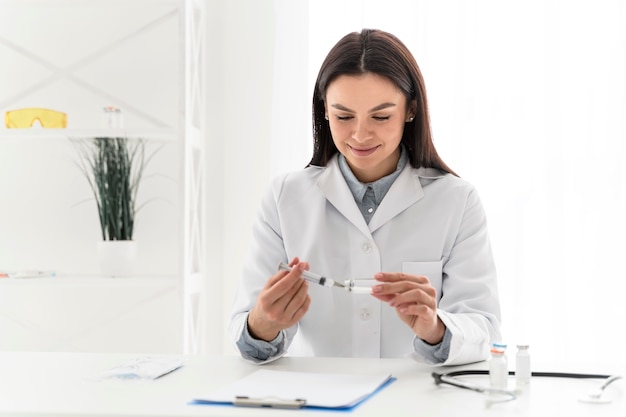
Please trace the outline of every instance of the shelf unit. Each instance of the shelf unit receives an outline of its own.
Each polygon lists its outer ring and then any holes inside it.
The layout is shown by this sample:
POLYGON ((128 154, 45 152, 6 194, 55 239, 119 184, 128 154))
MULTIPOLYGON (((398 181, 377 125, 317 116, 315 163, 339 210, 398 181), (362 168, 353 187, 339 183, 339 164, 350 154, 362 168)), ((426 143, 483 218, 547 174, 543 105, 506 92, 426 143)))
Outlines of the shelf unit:
POLYGON ((204 48, 205 2, 197 0, 4 0, 0 5, 0 62, 12 64, 0 67, 0 112, 25 107, 46 107, 68 113, 67 129, 14 129, 0 128, 0 176, 17 180, 5 183, 5 203, 1 204, 0 269, 57 269, 59 277, 24 281, 0 279, 3 298, 0 309, 0 349, 42 350, 146 351, 146 341, 151 341, 151 351, 169 353, 196 353, 203 349, 204 308, 206 297, 204 278, 204 147, 204 48), (140 137, 166 146, 151 163, 152 179, 141 186, 147 200, 164 200, 166 204, 149 203, 138 214, 137 241, 144 249, 140 257, 137 277, 99 278, 94 250, 98 234, 94 205, 89 207, 89 187, 72 161, 75 157, 68 138, 97 136, 140 137), (124 112, 124 129, 102 129, 102 107, 113 104, 124 112), (103 294, 110 298, 109 310, 100 304, 103 294), (45 329, 51 337, 47 340, 34 334, 45 329), (84 314, 91 314, 94 321, 85 321, 84 314), (48 310, 32 307, 47 304, 48 310), (24 340, 8 339, 11 334, 24 340))
POLYGON ((40 129, 33 128, 29 129, 4 129, 0 130, 0 138, 4 140, 9 139, 40 138, 60 139, 63 140, 74 137, 133 137, 137 138, 139 137, 151 140, 172 141, 177 135, 177 131, 172 128, 150 129, 145 128, 121 129, 94 128, 76 129, 40 129))

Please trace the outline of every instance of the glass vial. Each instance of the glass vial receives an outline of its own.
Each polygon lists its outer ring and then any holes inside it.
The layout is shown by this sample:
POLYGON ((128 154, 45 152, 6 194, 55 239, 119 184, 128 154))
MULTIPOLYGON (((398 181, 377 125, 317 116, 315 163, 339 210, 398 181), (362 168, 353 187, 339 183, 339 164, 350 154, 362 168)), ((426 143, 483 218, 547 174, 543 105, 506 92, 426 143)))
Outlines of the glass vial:
POLYGON ((122 114, 121 109, 113 106, 107 106, 103 108, 103 128, 123 128, 123 118, 122 114))
POLYGON ((529 351, 528 352, 529 346, 527 345, 517 345, 516 362, 516 371, 515 369, 516 383, 519 385, 529 384, 531 377, 531 363, 529 351))
POLYGON ((489 370, 490 384, 491 388, 502 389, 507 389, 508 385, 508 362, 506 354, 506 350, 500 347, 493 347, 491 350, 491 357, 489 365, 489 370))

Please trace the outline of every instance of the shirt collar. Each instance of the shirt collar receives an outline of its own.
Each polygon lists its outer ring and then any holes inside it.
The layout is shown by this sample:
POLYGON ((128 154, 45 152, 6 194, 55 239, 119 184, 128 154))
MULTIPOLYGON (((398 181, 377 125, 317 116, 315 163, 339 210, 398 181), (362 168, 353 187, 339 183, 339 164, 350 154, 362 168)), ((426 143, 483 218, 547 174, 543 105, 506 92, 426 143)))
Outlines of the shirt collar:
POLYGON ((369 185, 372 188, 374 193, 376 204, 380 204, 389 189, 406 165, 408 161, 408 157, 404 148, 401 144, 401 154, 395 171, 392 173, 371 183, 362 183, 357 179, 349 167, 345 158, 342 154, 338 154, 338 163, 340 170, 348 185, 356 201, 361 202, 369 185))

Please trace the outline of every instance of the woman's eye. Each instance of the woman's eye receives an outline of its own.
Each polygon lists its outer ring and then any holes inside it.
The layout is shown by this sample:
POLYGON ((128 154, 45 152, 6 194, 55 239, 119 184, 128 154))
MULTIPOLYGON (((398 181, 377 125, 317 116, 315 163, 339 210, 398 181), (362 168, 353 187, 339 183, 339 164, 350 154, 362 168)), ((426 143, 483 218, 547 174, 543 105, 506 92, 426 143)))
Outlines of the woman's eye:
MULTIPOLYGON (((354 118, 354 116, 348 115, 336 115, 336 119, 339 121, 348 121, 354 118)), ((390 119, 390 116, 372 116, 373 119, 377 121, 385 121, 390 119)))

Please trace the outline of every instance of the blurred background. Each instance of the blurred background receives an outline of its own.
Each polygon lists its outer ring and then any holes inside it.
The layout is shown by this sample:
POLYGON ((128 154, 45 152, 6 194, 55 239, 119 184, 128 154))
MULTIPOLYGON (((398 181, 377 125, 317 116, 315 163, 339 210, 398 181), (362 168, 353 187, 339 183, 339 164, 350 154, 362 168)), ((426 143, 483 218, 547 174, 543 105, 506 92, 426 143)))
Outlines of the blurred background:
MULTIPOLYGON (((200 159, 202 200, 199 227, 203 243, 198 258, 201 280, 194 312, 198 331, 195 349, 212 353, 235 354, 226 333, 229 311, 258 203, 272 176, 306 166, 311 156, 311 95, 317 72, 327 52, 343 35, 369 26, 395 33, 413 52, 425 78, 436 147, 448 166, 476 186, 486 208, 499 277, 505 344, 528 343, 537 360, 591 361, 622 354, 626 331, 622 323, 623 273, 618 261, 626 254, 626 137, 626 10, 623 0, 556 1, 436 0, 239 0, 223 1, 198 1, 202 71, 200 75, 202 151, 200 159)), ((179 1, 92 1, 99 9, 76 8, 69 0, 50 0, 47 14, 35 15, 39 26, 21 24, 8 13, 0 13, 0 102, 3 111, 33 102, 25 92, 53 66, 101 88, 96 92, 62 76, 39 86, 38 102, 73 110, 71 121, 82 120, 78 132, 100 122, 100 107, 111 103, 105 93, 124 98, 127 127, 147 131, 165 146, 151 166, 152 180, 145 182, 142 198, 150 200, 136 228, 141 250, 139 275, 165 277, 167 283, 178 283, 184 273, 185 209, 181 196, 189 182, 183 167, 190 164, 180 141, 189 136, 182 92, 194 76, 181 68, 187 41, 178 39, 184 23, 170 9, 181 11, 179 1), (43 43, 32 34, 56 16, 55 42, 43 43), (106 8, 120 24, 114 32, 98 18, 106 8), (123 48, 114 47, 136 29, 157 21, 123 48), (16 52, 15 46, 36 53, 39 58, 16 52)), ((0 269, 54 269, 71 277, 98 275, 93 243, 98 239, 97 220, 90 205, 88 186, 73 165, 74 151, 65 139, 14 137, 2 128, 0 140, 0 269)), ((183 337, 179 322, 188 320, 186 289, 177 287, 175 337, 183 337)), ((24 4, 41 8, 42 1, 3 2, 2 8, 24 4)), ((163 350, 182 349, 182 344, 164 345, 163 350)))

